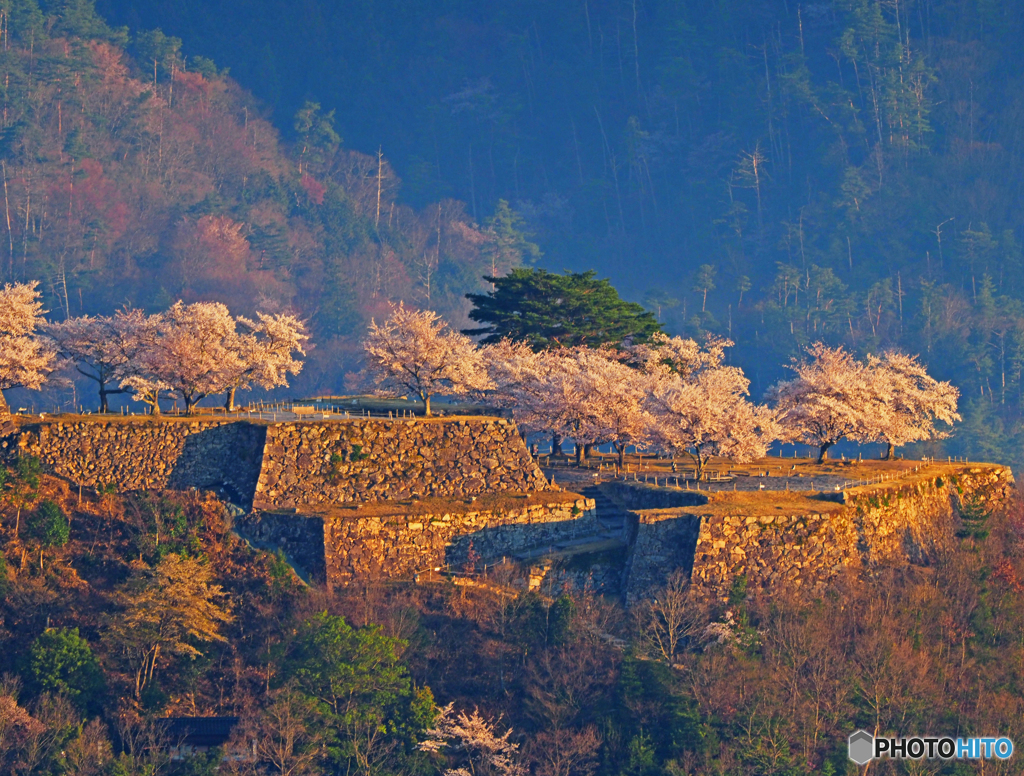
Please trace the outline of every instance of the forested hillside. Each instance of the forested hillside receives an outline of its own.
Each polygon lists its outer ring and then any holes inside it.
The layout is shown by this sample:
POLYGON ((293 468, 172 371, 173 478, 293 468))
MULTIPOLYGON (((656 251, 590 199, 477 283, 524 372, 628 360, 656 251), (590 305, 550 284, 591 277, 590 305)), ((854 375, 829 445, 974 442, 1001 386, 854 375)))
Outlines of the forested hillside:
POLYGON ((206 59, 181 57, 180 42, 158 32, 134 34, 107 26, 86 1, 38 5, 33 0, 0 5, 0 82, 4 87, 0 150, 2 180, 0 282, 41 280, 51 319, 110 312, 126 305, 160 312, 178 299, 223 301, 236 313, 293 311, 309 321, 318 346, 301 390, 338 388, 345 368, 345 352, 370 317, 396 298, 431 307, 458 321, 469 307, 462 294, 486 287, 480 276, 516 261, 514 218, 508 211, 478 225, 457 201, 443 200, 417 211, 396 202, 397 180, 387 160, 345 149, 335 131, 331 113, 305 104, 295 118, 290 142, 284 144, 256 101, 206 59))
POLYGON ((837 0, 804 4, 780 0, 579 0, 567 3, 379 0, 351 5, 312 0, 299 7, 281 0, 159 3, 151 0, 100 0, 100 7, 115 23, 180 35, 187 54, 215 57, 272 109, 275 122, 289 133, 293 115, 310 96, 337 113, 337 127, 349 147, 373 154, 381 146, 405 182, 402 195, 422 206, 441 197, 457 196, 479 223, 503 197, 525 216, 552 269, 596 269, 660 315, 674 331, 707 329, 733 336, 756 393, 774 380, 786 358, 817 337, 846 344, 863 354, 892 344, 923 355, 936 375, 955 379, 965 393, 967 422, 946 451, 1004 458, 1020 446, 1021 365, 1024 361, 1020 113, 1024 104, 1021 48, 1024 7, 1008 0, 837 0))

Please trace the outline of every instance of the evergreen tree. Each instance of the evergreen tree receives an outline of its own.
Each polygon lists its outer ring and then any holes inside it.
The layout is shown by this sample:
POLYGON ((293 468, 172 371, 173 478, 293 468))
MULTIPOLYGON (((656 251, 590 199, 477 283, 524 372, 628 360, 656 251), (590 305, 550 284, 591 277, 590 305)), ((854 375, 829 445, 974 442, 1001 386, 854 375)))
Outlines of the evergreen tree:
POLYGON ((484 254, 490 263, 492 276, 524 264, 533 264, 543 256, 539 247, 528 238, 532 237, 525 231, 522 217, 511 208, 506 200, 499 199, 493 216, 486 223, 486 233, 491 240, 484 250, 484 254))
POLYGON ((32 644, 29 651, 29 682, 39 692, 58 692, 66 696, 86 711, 97 711, 99 706, 97 694, 103 687, 103 676, 98 662, 86 640, 80 636, 78 628, 48 628, 32 644))
POLYGON ((485 326, 463 331, 470 335, 484 335, 483 344, 494 344, 506 338, 527 342, 536 350, 558 347, 617 345, 628 339, 640 343, 662 329, 654 316, 638 304, 624 301, 607 279, 598 279, 595 272, 554 274, 542 269, 518 268, 503 277, 485 277, 495 288, 487 294, 466 294, 475 306, 468 315, 470 319, 485 326))

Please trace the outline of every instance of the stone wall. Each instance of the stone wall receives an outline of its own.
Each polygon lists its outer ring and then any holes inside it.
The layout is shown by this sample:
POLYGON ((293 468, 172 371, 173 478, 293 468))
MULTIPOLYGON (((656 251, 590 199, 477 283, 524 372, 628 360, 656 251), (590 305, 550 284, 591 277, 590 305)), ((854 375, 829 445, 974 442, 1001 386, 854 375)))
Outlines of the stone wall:
POLYGON ((695 551, 702 524, 702 517, 675 509, 649 509, 635 511, 629 531, 629 548, 623 573, 625 602, 630 606, 648 592, 663 586, 670 575, 680 569, 690 575, 694 566, 695 551))
POLYGON ((455 420, 401 420, 365 419, 267 424, 224 420, 124 418, 87 420, 47 420, 12 428, 0 443, 0 453, 17 451, 39 457, 48 472, 85 486, 113 483, 121 491, 148 489, 224 488, 236 503, 265 509, 294 508, 301 510, 320 504, 369 502, 414 497, 448 496, 457 497, 506 491, 531 492, 550 488, 511 422, 490 418, 455 420))
POLYGON ((482 498, 471 504, 451 504, 448 509, 422 512, 414 507, 404 510, 398 505, 391 509, 332 509, 319 514, 302 515, 257 511, 235 524, 241 535, 263 548, 280 548, 318 581, 326 581, 330 586, 347 584, 355 579, 412 578, 416 573, 440 567, 462 568, 468 561, 471 548, 479 566, 592 533, 598 530, 593 501, 568 494, 546 497, 540 494, 530 497, 482 498))
POLYGON ((513 422, 490 418, 472 418, 460 420, 372 420, 313 422, 274 424, 268 430, 262 470, 253 503, 259 508, 305 507, 329 503, 352 503, 441 496, 458 497, 505 491, 527 492, 548 490, 548 483, 532 459, 513 422))
POLYGON ((843 505, 822 498, 820 510, 781 514, 728 514, 727 502, 711 503, 706 510, 690 508, 637 511, 626 585, 626 603, 632 603, 662 583, 671 572, 679 568, 690 571, 691 586, 702 596, 724 601, 737 578, 744 577, 749 590, 790 588, 819 590, 846 569, 862 570, 886 562, 926 564, 956 545, 960 509, 965 499, 982 498, 992 507, 1009 497, 1014 488, 1012 473, 1005 467, 985 465, 966 467, 940 467, 910 481, 852 489, 843 505))
POLYGON ((113 483, 121 491, 153 489, 223 488, 236 503, 249 505, 256 487, 262 460, 266 426, 226 421, 127 418, 118 420, 52 421, 22 426, 18 434, 4 442, 8 451, 13 449, 38 457, 48 472, 77 484, 91 486, 113 483))
POLYGON ((611 499, 624 508, 630 510, 660 509, 706 505, 709 500, 706 493, 670 487, 660 487, 643 483, 613 480, 602 484, 601 488, 611 499))

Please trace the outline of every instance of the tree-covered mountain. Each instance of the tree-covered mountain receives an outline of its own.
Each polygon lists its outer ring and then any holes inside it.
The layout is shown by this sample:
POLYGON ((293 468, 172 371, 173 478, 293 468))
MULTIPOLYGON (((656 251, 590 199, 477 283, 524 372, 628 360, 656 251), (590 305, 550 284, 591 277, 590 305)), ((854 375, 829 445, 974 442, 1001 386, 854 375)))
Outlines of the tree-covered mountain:
POLYGON ((950 449, 989 457, 1018 446, 1024 331, 1020 113, 1024 104, 1024 6, 1008 0, 834 0, 804 4, 781 0, 579 0, 569 3, 376 0, 358 3, 306 2, 99 0, 112 22, 182 36, 187 54, 213 57, 272 109, 276 124, 288 131, 294 112, 310 97, 337 113, 337 129, 349 146, 370 154, 382 147, 403 179, 405 200, 420 204, 455 195, 480 222, 503 197, 528 221, 552 269, 597 270, 678 330, 706 329, 732 335, 757 391, 776 379, 787 358, 819 337, 865 352, 895 346, 921 353, 938 375, 955 379, 967 400, 968 421, 950 449))
POLYGON ((334 129, 334 113, 304 102, 284 143, 255 100, 205 58, 183 58, 179 41, 158 31, 132 34, 106 25, 89 2, 38 3, 25 0, 0 5, 0 74, 3 103, 0 130, 1 232, 0 283, 40 280, 51 319, 113 311, 125 305, 160 312, 177 300, 221 300, 235 313, 293 311, 308 321, 318 347, 297 391, 339 387, 350 348, 370 318, 398 299, 432 307, 453 320, 465 319, 467 291, 486 289, 482 275, 505 271, 535 246, 523 239, 510 209, 478 224, 459 202, 445 199, 415 210, 396 201, 398 181, 387 159, 346 149, 334 129))
POLYGON ((1019 41, 1024 15, 1018 4, 986 0, 841 0, 803 5, 784 0, 701 2, 583 0, 573 3, 365 2, 361 3, 99 0, 99 15, 83 0, 20 0, 2 5, 5 112, 2 122, 6 193, 0 231, 8 234, 3 279, 43 279, 53 314, 106 311, 125 303, 161 309, 177 298, 225 300, 237 313, 289 308, 310 319, 318 346, 299 390, 338 388, 352 344, 369 318, 395 299, 433 308, 461 326, 468 307, 463 294, 489 288, 480 277, 538 256, 553 270, 597 271, 679 333, 716 332, 736 339, 735 356, 759 394, 780 376, 787 360, 819 337, 862 354, 895 346, 921 355, 937 378, 954 379, 965 397, 965 422, 941 452, 1014 460, 1024 430, 1020 416, 1024 354, 1020 109, 1024 99, 1019 41))

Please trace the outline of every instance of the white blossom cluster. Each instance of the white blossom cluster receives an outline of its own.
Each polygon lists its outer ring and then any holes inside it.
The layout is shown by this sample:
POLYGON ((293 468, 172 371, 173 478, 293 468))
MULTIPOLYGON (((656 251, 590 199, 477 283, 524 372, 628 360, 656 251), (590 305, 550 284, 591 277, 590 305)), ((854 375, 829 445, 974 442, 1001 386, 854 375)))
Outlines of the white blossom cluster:
MULTIPOLYGON (((729 340, 714 338, 702 345, 691 339, 658 334, 646 343, 600 348, 579 347, 534 351, 524 344, 507 341, 480 348, 430 311, 417 311, 398 304, 381 324, 372 321, 364 344, 366 367, 361 377, 383 394, 418 396, 429 415, 433 395, 482 397, 511 414, 525 431, 574 439, 579 450, 610 443, 622 461, 628 447, 691 455, 699 474, 713 455, 743 462, 762 457, 775 440, 818 446, 821 459, 840 440, 886 443, 890 456, 894 447, 947 436, 946 428, 959 420, 957 388, 931 378, 916 357, 892 351, 859 361, 846 351, 817 343, 808 348, 807 357, 790 365, 795 377, 770 389, 767 406, 749 400, 749 383, 740 368, 724 363, 729 340)), ((287 385, 287 377, 299 373, 309 338, 303 323, 292 315, 258 313, 255 320, 232 316, 222 303, 177 303, 165 312, 150 315, 131 309, 106 316, 72 318, 62 322, 46 323, 36 283, 6 285, 0 292, 0 391, 16 387, 37 388, 58 365, 67 363, 98 384, 102 411, 107 409, 107 395, 128 391, 158 412, 160 396, 182 400, 188 413, 205 397, 225 393, 227 409, 233 409, 235 392, 255 385, 266 389, 287 385)), ((0 393, 0 411, 7 410, 0 393)))
POLYGON ((808 351, 808 358, 792 365, 795 376, 770 390, 768 406, 749 401, 749 382, 740 368, 725 364, 725 351, 734 343, 715 337, 703 345, 692 339, 658 334, 647 343, 616 348, 566 348, 535 351, 523 343, 507 341, 479 348, 467 337, 450 329, 434 312, 417 312, 399 304, 383 324, 372 323, 364 346, 367 363, 365 374, 379 391, 393 395, 416 395, 429 407, 431 395, 480 396, 511 414, 525 433, 548 433, 557 438, 573 438, 579 448, 610 443, 622 462, 626 448, 654 449, 673 454, 690 454, 699 474, 714 455, 743 463, 764 456, 773 441, 798 441, 818 447, 822 455, 843 438, 859 442, 881 442, 893 447, 946 435, 937 425, 957 422, 957 388, 931 378, 916 358, 892 351, 859 362, 842 349, 815 344, 808 351))
POLYGON ((165 312, 148 315, 139 310, 122 310, 111 316, 84 316, 53 323, 44 320, 36 283, 8 285, 0 293, 0 390, 17 387, 37 388, 61 362, 99 385, 102 411, 107 410, 107 395, 128 392, 159 412, 159 397, 180 399, 189 413, 204 397, 226 393, 228 409, 232 408, 235 391, 256 385, 267 389, 287 385, 287 375, 299 373, 308 337, 303 322, 291 315, 258 313, 256 320, 232 317, 224 304, 209 302, 191 304, 177 303, 165 312))

